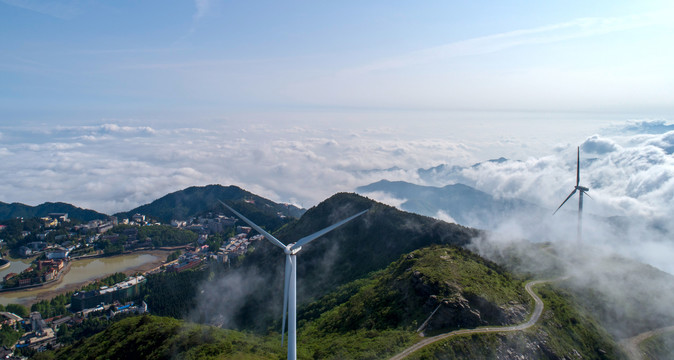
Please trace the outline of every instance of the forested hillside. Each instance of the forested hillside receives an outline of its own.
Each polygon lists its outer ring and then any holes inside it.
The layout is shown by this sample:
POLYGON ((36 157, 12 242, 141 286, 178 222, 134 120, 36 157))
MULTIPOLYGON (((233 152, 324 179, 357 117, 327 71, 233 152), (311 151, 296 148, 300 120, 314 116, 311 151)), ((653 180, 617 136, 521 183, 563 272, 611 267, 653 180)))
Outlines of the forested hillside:
MULTIPOLYGON (((384 269, 344 285, 299 309, 298 359, 387 359, 421 339, 417 333, 419 326, 433 314, 422 332, 431 335, 459 328, 474 328, 487 325, 510 325, 523 322, 531 312, 532 299, 523 290, 524 281, 495 264, 463 249, 450 245, 433 245, 403 255, 384 269)), ((153 359, 277 359, 285 357, 285 347, 280 343, 278 321, 269 330, 256 334, 244 333, 155 316, 142 315, 120 320, 101 332, 55 352, 44 353, 40 358, 77 359, 99 358, 120 359, 132 358, 153 359)), ((527 331, 455 337, 428 347, 412 355, 411 359, 447 359, 488 358, 511 359, 516 353, 531 358, 552 358, 621 359, 622 355, 611 338, 585 312, 575 309, 567 294, 545 284, 538 291, 545 303, 546 309, 540 322, 527 331)), ((175 283, 179 288, 187 284, 175 283)))
POLYGON ((162 222, 167 223, 174 219, 183 220, 216 209, 222 209, 219 201, 231 202, 245 208, 242 212, 246 211, 246 215, 255 221, 265 223, 273 229, 277 228, 294 218, 301 216, 303 210, 292 205, 276 203, 234 186, 209 185, 191 187, 168 194, 152 202, 122 213, 115 214, 121 217, 130 217, 134 214, 138 213, 155 218, 162 222))
POLYGON ((48 202, 35 206, 31 206, 19 203, 11 203, 11 204, 0 202, 0 221, 20 217, 27 218, 44 217, 51 213, 68 213, 69 218, 76 219, 85 222, 97 219, 103 219, 108 218, 106 214, 100 213, 93 210, 83 209, 70 204, 59 202, 54 203, 48 202))
MULTIPOLYGON (((288 224, 274 234, 284 243, 290 243, 365 209, 370 209, 367 213, 342 227, 306 245, 298 256, 298 300, 300 304, 324 295, 339 286, 362 277, 373 271, 382 269, 403 254, 431 244, 465 245, 479 232, 454 224, 450 224, 428 217, 408 213, 354 194, 341 193, 333 196, 305 213, 300 220, 288 224)), ((247 293, 239 309, 235 309, 234 322, 243 328, 265 330, 271 320, 262 309, 275 308, 281 302, 285 255, 278 248, 265 241, 261 241, 252 253, 248 254, 240 268, 226 275, 220 282, 226 284, 232 279, 250 277, 266 285, 259 291, 247 293)))

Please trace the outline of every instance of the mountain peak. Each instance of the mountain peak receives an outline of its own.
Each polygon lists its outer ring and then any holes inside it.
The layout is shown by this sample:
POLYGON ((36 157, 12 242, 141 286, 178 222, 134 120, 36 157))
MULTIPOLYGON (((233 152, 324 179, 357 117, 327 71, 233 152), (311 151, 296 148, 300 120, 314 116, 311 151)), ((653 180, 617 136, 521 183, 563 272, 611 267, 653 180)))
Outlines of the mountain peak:
POLYGON ((234 185, 224 186, 217 184, 202 186, 194 186, 168 194, 152 202, 119 214, 121 216, 129 217, 135 213, 139 213, 156 218, 165 223, 169 222, 174 219, 185 220, 189 218, 214 209, 222 209, 219 201, 232 202, 246 202, 259 211, 266 213, 270 216, 296 218, 302 215, 303 210, 292 205, 284 204, 278 204, 272 201, 254 194, 234 185))

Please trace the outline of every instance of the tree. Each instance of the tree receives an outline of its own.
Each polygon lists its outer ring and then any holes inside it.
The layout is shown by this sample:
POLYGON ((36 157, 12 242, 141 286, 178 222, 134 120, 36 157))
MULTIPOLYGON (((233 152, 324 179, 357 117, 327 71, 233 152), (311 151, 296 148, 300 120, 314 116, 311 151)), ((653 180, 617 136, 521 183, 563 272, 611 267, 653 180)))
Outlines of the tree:
POLYGON ((168 255, 168 256, 166 261, 169 262, 173 261, 177 259, 178 259, 181 254, 181 250, 177 250, 168 255))
POLYGON ((3 346, 10 347, 17 343, 22 334, 22 333, 13 329, 7 325, 0 325, 0 345, 3 346))
POLYGON ((30 312, 28 308, 22 305, 18 304, 9 304, 5 307, 7 311, 13 313, 24 318, 28 317, 30 312))

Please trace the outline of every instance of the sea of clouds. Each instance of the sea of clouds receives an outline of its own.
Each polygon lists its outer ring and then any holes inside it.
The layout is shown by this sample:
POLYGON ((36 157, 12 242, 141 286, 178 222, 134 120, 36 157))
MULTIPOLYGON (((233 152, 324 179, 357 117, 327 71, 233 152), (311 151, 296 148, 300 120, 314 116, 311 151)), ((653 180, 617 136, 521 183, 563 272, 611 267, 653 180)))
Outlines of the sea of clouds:
POLYGON ((258 124, 220 124, 216 126, 156 127, 105 122, 101 124, 80 126, 38 125, 0 127, 0 158, 6 171, 0 173, 0 201, 34 205, 47 201, 62 201, 108 213, 125 210, 151 201, 167 193, 190 186, 216 183, 237 185, 276 201, 293 203, 306 207, 314 205, 338 191, 352 191, 357 187, 383 179, 408 181, 419 184, 440 186, 460 182, 501 198, 520 198, 551 209, 556 208, 572 189, 575 182, 576 146, 581 146, 581 184, 589 187, 592 200, 586 201, 586 211, 603 216, 643 216, 655 219, 665 218, 673 213, 674 195, 674 126, 661 121, 633 121, 607 127, 586 135, 581 144, 559 142, 527 149, 525 139, 478 140, 481 134, 475 134, 473 139, 424 136, 415 137, 393 127, 349 128, 297 126, 277 127, 258 124), (499 155, 499 148, 509 160, 502 162, 487 162, 480 156, 499 155), (435 167, 434 171, 420 174, 418 169, 435 167), (497 149, 491 152, 483 150, 489 147, 497 149), (480 162, 480 166, 468 166, 480 162))
MULTIPOLYGON (((585 198, 585 235, 592 237, 593 218, 609 219, 628 225, 622 233, 641 240, 639 248, 625 245, 625 252, 674 274, 669 255, 674 254, 669 235, 674 233, 669 220, 674 210, 674 126, 663 121, 646 120, 614 123, 587 134, 576 144, 566 141, 530 141, 526 138, 490 136, 486 131, 469 136, 456 130, 419 133, 395 125, 359 126, 311 126, 310 121, 293 126, 264 123, 211 122, 188 127, 141 123, 137 121, 103 121, 99 124, 71 125, 29 124, 0 127, 0 160, 5 171, 0 172, 0 201, 35 205, 47 201, 62 201, 107 213, 128 210, 189 186, 210 184, 237 185, 272 200, 310 207, 339 191, 354 191, 357 187, 381 180, 402 180, 422 185, 442 186, 461 182, 499 198, 519 198, 553 211, 575 186, 576 148, 580 146, 581 185, 589 187, 591 199, 585 198), (485 161, 502 155, 507 161, 493 162, 485 161)), ((576 198, 566 204, 559 219, 550 220, 552 227, 562 227, 559 233, 574 234, 576 198)), ((542 234, 550 231, 550 226, 534 230, 521 222, 513 221, 501 225, 506 232, 549 241, 542 234)), ((374 198, 398 207, 404 201, 384 194, 375 194, 374 198)), ((451 214, 439 213, 438 218, 451 221, 451 214)), ((603 235, 601 243, 612 241, 603 235)))

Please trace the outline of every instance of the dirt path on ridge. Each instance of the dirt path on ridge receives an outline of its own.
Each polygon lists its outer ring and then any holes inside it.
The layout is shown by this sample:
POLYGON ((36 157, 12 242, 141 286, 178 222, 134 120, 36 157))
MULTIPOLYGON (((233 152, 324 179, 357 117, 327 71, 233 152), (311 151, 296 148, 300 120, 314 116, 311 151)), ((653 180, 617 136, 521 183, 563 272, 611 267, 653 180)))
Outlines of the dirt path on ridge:
POLYGON ((642 333, 630 338, 622 340, 620 343, 626 353, 631 360, 640 360, 644 359, 643 355, 639 349, 639 344, 649 338, 655 336, 660 335, 667 332, 674 331, 674 326, 667 327, 656 329, 642 333))
POLYGON ((524 288, 535 301, 535 307, 529 320, 520 324, 512 326, 506 326, 484 327, 472 329, 464 329, 456 330, 424 339, 414 344, 397 355, 390 358, 390 360, 399 360, 404 358, 416 351, 422 348, 441 340, 454 336, 468 334, 475 334, 494 333, 520 331, 527 329, 534 325, 539 319, 543 311, 544 307, 543 301, 533 292, 532 287, 540 284, 562 280, 565 278, 560 278, 551 280, 537 280, 528 282, 524 288))

